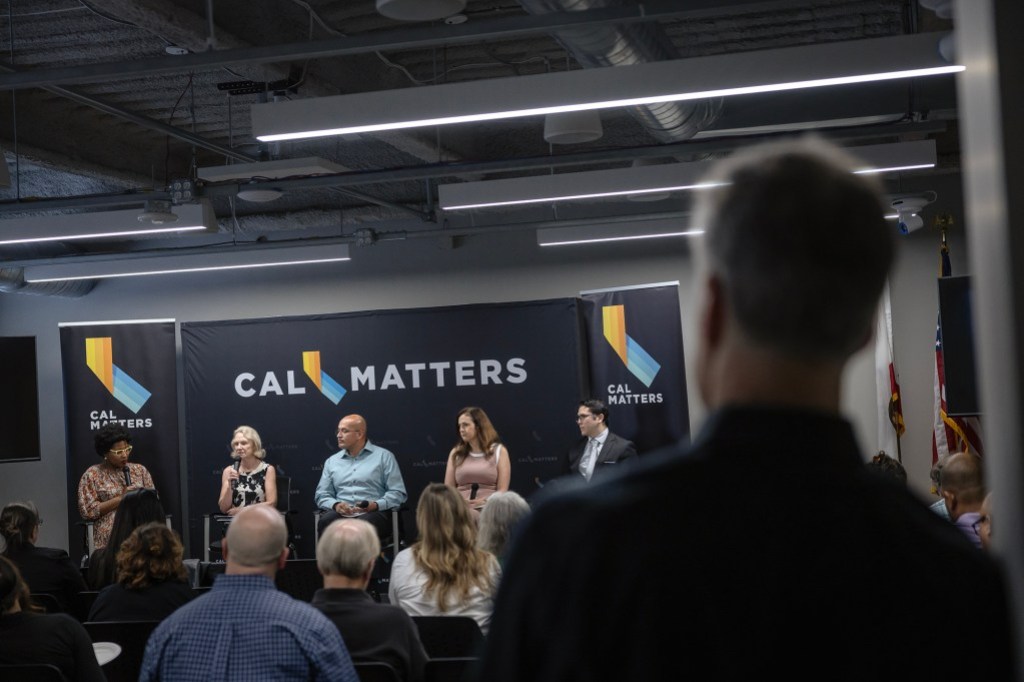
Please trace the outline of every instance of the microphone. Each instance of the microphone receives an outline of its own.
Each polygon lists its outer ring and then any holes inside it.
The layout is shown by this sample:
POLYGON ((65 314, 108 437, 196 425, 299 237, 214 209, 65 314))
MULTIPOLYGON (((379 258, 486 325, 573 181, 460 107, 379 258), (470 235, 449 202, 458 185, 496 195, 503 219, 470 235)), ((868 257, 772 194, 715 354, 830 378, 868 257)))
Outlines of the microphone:
MULTIPOLYGON (((239 481, 237 478, 231 480, 231 486, 232 490, 238 489, 237 488, 239 481)), ((235 460, 233 467, 236 472, 239 472, 240 468, 240 460, 235 460)))
POLYGON ((123 470, 125 484, 127 488, 131 486, 131 481, 128 467, 126 465, 123 470))
POLYGON ((369 506, 370 502, 366 500, 363 500, 359 502, 357 506, 362 509, 367 509, 369 506))
POLYGON ((479 488, 479 484, 474 482, 471 486, 471 491, 469 499, 472 500, 476 499, 477 493, 479 488))

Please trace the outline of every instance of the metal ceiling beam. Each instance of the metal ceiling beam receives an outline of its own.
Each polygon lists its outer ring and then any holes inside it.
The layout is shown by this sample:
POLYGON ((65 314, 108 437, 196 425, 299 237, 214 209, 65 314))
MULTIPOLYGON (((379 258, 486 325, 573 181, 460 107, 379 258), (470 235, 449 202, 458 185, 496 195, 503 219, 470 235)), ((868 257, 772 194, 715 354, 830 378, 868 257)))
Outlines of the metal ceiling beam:
POLYGON ((723 2, 719 0, 690 0, 682 10, 678 0, 653 0, 632 5, 578 11, 483 20, 457 25, 439 25, 370 33, 356 36, 163 57, 77 66, 34 69, 29 71, 13 71, 8 64, 0 62, 10 72, 0 76, 0 90, 14 90, 80 83, 89 83, 251 64, 308 60, 369 53, 429 48, 440 45, 463 44, 549 33, 585 25, 626 24, 663 20, 696 19, 723 14, 723 10, 770 12, 804 6, 799 0, 779 0, 767 2, 723 2))

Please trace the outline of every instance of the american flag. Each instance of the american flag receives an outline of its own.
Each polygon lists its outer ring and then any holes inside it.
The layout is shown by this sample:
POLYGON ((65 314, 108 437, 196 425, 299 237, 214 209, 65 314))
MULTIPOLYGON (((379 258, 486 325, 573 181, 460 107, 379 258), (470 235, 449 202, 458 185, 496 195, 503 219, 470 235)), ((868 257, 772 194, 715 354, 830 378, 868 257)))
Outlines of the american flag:
MULTIPOLYGON (((936 330, 934 386, 934 422, 932 444, 932 462, 935 463, 943 454, 969 451, 979 456, 983 455, 980 420, 976 417, 950 417, 947 413, 943 352, 941 329, 937 317, 936 330)), ((940 250, 940 262, 939 277, 950 277, 952 272, 948 246, 944 238, 940 250)))

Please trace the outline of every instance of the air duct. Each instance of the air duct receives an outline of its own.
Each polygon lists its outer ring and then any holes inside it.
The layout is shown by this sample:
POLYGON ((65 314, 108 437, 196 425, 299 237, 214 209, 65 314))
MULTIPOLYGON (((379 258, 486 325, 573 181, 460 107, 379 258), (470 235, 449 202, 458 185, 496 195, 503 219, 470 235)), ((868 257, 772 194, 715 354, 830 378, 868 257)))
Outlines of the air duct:
POLYGON ((32 295, 53 296, 71 298, 79 298, 91 292, 95 285, 95 281, 78 281, 39 283, 28 283, 24 281, 24 273, 22 268, 0 268, 0 293, 15 293, 32 295))
MULTIPOLYGON (((554 35, 567 51, 585 68, 638 64, 675 59, 679 56, 670 40, 659 26, 652 22, 619 26, 609 25, 589 26, 559 31, 554 35)), ((660 143, 668 143, 684 141, 710 126, 718 117, 722 107, 721 99, 688 102, 672 102, 634 107, 628 110, 660 143)), ((537 15, 555 12, 580 11, 628 4, 623 0, 520 0, 520 4, 530 13, 537 15)))

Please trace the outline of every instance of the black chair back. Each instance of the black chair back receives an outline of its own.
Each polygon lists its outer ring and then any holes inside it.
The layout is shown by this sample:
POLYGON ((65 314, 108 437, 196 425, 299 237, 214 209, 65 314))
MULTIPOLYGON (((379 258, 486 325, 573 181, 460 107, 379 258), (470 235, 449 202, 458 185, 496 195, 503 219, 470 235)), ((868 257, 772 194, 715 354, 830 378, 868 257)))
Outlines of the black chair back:
POLYGON ((297 560, 288 560, 283 569, 278 571, 275 577, 275 582, 278 589, 303 602, 310 602, 316 590, 323 587, 323 579, 318 569, 316 559, 301 559, 297 560))
POLYGON ((59 668, 53 664, 38 663, 36 664, 0 664, 0 680, 7 682, 66 682, 59 668))
POLYGON ((99 593, 98 591, 88 590, 77 593, 73 602, 72 609, 74 617, 81 622, 86 622, 90 611, 99 593))
POLYGON ((378 661, 357 662, 353 664, 359 678, 361 682, 402 682, 401 678, 396 670, 388 663, 378 661))
POLYGON ((470 616, 412 616, 413 620, 417 626, 421 641, 429 658, 443 658, 476 657, 481 655, 484 644, 484 636, 477 622, 470 616))
POLYGON ((37 606, 43 608, 46 613, 60 613, 65 611, 61 606, 59 601, 55 595, 48 593, 38 592, 34 592, 30 594, 31 601, 37 606))
POLYGON ((476 667, 481 659, 474 657, 447 657, 443 658, 431 658, 426 661, 424 682, 470 682, 476 679, 476 667))
POLYGON ((145 647, 149 637, 160 621, 109 621, 107 622, 88 622, 82 623, 93 643, 104 642, 112 642, 121 646, 121 653, 114 659, 102 667, 108 682, 135 681, 139 679, 145 647))

